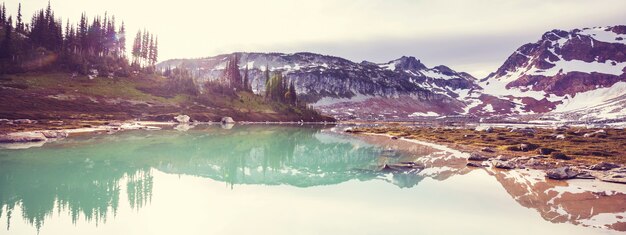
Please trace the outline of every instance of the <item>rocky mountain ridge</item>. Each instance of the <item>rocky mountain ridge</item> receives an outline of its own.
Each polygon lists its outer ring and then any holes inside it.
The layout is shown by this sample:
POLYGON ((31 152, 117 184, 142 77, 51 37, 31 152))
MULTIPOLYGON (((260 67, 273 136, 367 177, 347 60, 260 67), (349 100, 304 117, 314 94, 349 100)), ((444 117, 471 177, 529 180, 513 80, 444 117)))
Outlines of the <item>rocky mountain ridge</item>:
MULTIPOLYGON (((343 120, 351 119, 372 120, 407 120, 448 116, 469 116, 484 117, 546 114, 551 119, 579 119, 582 115, 589 119, 615 119, 626 118, 625 106, 626 76, 626 26, 614 26, 579 29, 569 31, 555 30, 547 32, 536 42, 523 45, 510 56, 498 70, 479 80, 467 73, 456 71, 444 65, 435 66, 430 68, 414 57, 404 56, 386 63, 377 63, 365 61, 358 63, 337 57, 304 52, 291 54, 273 53, 236 53, 240 58, 239 67, 243 70, 248 67, 254 92, 261 93, 266 87, 262 71, 282 72, 289 79, 294 81, 300 98, 325 113, 343 120), (589 116, 589 112, 597 114, 589 116)), ((160 69, 171 67, 184 67, 190 69, 200 82, 219 78, 227 60, 233 53, 198 59, 169 60, 159 64, 160 69)))

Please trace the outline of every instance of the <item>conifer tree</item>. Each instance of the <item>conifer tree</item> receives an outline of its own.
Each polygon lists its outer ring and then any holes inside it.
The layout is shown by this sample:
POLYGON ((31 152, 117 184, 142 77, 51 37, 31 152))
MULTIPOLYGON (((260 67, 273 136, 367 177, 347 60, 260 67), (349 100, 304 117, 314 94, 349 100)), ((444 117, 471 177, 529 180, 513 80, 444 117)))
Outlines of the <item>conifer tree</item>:
POLYGON ((148 58, 149 42, 149 34, 144 28, 143 37, 140 44, 141 48, 141 54, 142 64, 145 65, 148 58))
POLYGON ((22 21, 21 4, 22 3, 18 3, 18 10, 16 22, 16 32, 20 32, 20 33, 24 31, 24 26, 22 21))
POLYGON ((297 105, 297 95, 294 82, 295 81, 291 80, 288 91, 287 93, 289 94, 288 99, 289 103, 294 106, 297 105))
POLYGON ((126 58, 126 38, 125 25, 123 21, 122 22, 119 31, 117 35, 118 39, 119 57, 122 58, 126 58))
POLYGON ((3 64, 10 62, 13 53, 12 30, 12 20, 11 16, 9 16, 6 23, 5 28, 4 37, 1 44, 0 45, 0 59, 2 60, 3 64))
POLYGON ((154 45, 152 55, 152 59, 154 62, 153 67, 158 61, 158 37, 159 36, 155 37, 154 45))
POLYGON ((252 92, 251 85, 249 79, 249 69, 247 63, 244 71, 244 75, 243 82, 244 90, 252 92))
POLYGON ((141 42, 142 44, 142 32, 140 31, 138 31, 134 41, 132 51, 133 59, 133 63, 139 65, 140 61, 142 47, 141 42))
POLYGON ((6 7, 4 1, 1 7, 0 5, 0 24, 5 25, 6 23, 6 16, 7 18, 6 11, 6 7))
POLYGON ((154 42, 154 38, 152 34, 150 34, 150 37, 148 47, 147 58, 149 66, 153 67, 154 66, 156 62, 152 59, 154 59, 154 49, 155 51, 154 42))
POLYGON ((265 80, 265 95, 266 99, 271 99, 270 94, 271 96, 269 88, 271 84, 270 76, 269 65, 266 64, 265 69, 263 76, 265 80))

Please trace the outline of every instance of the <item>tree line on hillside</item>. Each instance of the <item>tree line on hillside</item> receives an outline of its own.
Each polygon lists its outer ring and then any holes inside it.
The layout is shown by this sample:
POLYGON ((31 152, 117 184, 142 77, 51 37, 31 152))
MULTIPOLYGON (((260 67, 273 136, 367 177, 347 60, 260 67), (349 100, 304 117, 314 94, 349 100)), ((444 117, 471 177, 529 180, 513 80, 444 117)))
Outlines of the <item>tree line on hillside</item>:
POLYGON ((90 19, 83 13, 78 24, 71 24, 69 18, 63 25, 63 20, 56 16, 49 2, 47 7, 34 13, 29 24, 22 20, 21 2, 18 6, 17 14, 14 23, 13 16, 7 14, 4 2, 0 8, 0 73, 15 73, 31 71, 43 71, 58 70, 76 72, 87 74, 95 68, 100 74, 125 77, 134 72, 147 71, 153 71, 158 58, 158 39, 152 34, 145 30, 138 32, 132 48, 132 63, 130 63, 126 55, 126 30, 123 20, 118 26, 118 22, 114 16, 96 16, 90 19))
MULTIPOLYGON (((238 96, 238 92, 245 92, 254 93, 252 87, 252 80, 250 77, 250 71, 247 64, 242 71, 239 67, 240 60, 239 55, 235 53, 227 59, 222 75, 216 79, 206 82, 202 87, 205 92, 209 92, 221 94, 227 96, 238 96)), ((263 96, 265 100, 287 104, 294 106, 301 106, 306 107, 305 103, 301 102, 298 98, 295 86, 295 82, 285 77, 281 71, 277 71, 271 72, 267 65, 262 75, 265 82, 265 91, 259 95, 263 96)), ((196 82, 191 72, 183 65, 173 68, 167 68, 163 71, 163 75, 168 78, 172 83, 168 86, 179 92, 197 95, 203 93, 199 90, 200 86, 196 82)))

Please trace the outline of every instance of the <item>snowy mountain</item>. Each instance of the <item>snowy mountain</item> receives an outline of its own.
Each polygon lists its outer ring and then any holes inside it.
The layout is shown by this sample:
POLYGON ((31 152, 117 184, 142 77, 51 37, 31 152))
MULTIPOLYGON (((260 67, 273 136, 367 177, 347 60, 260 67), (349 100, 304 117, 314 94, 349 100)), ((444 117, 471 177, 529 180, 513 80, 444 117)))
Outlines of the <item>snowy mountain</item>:
MULTIPOLYGON (((372 120, 393 119, 406 119, 424 114, 437 116, 463 113, 466 105, 459 97, 468 94, 471 90, 480 88, 476 85, 476 79, 469 74, 457 72, 445 66, 427 67, 414 57, 402 57, 387 63, 379 64, 365 61, 358 63, 337 57, 308 53, 282 54, 277 53, 237 53, 240 58, 239 67, 243 70, 248 67, 253 89, 257 94, 264 91, 265 79, 262 74, 265 69, 276 72, 281 72, 289 79, 295 82, 297 92, 300 98, 308 102, 325 113, 343 119, 352 119, 356 118, 372 120)), ((233 54, 226 54, 202 59, 170 60, 159 64, 159 68, 176 67, 184 67, 191 69, 200 82, 220 78, 227 59, 233 54)))
POLYGON ((624 95, 626 90, 626 26, 615 26, 580 29, 569 31, 555 30, 545 33, 539 41, 524 45, 513 53, 496 72, 481 80, 479 84, 483 89, 476 92, 483 102, 472 108, 471 113, 516 114, 549 113, 564 117, 568 116, 580 118, 580 114, 589 113, 586 118, 595 119, 607 118, 613 119, 626 117, 626 112, 622 111, 626 102, 624 95))
MULTIPOLYGON (((467 116, 503 118, 509 116, 525 116, 559 120, 626 120, 626 47, 626 26, 614 26, 579 29, 569 31, 553 30, 544 34, 537 42, 523 45, 510 56, 499 69, 484 79, 478 80, 466 73, 455 71, 442 65, 429 68, 416 58, 404 56, 386 63, 376 63, 365 61, 357 63, 338 57, 308 53, 283 54, 279 53, 236 53, 240 58, 240 70, 248 67, 253 89, 257 94, 264 91, 265 80, 262 75, 265 69, 276 72, 281 72, 289 79, 294 81, 299 97, 325 113, 342 120, 350 119, 373 120, 409 120, 447 116, 467 116)), ((229 57, 234 54, 226 54, 200 59, 169 60, 158 65, 161 70, 170 67, 183 67, 191 69, 200 82, 219 78, 229 57)))

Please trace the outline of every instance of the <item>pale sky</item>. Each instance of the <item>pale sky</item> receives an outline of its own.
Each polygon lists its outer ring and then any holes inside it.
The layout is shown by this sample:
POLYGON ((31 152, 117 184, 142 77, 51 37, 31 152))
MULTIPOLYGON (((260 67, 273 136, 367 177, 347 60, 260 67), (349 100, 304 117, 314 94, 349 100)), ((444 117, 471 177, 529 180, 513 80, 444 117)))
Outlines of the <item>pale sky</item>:
MULTIPOLYGON (((69 16, 74 23, 79 20, 81 12, 86 12, 90 17, 106 11, 125 21, 128 29, 128 48, 139 28, 146 28, 159 36, 160 60, 176 58, 195 58, 239 51, 258 52, 283 52, 288 53, 305 51, 339 56, 355 61, 387 62, 403 55, 414 56, 430 67, 443 64, 456 70, 468 72, 478 77, 483 77, 496 70, 513 51, 525 43, 537 41, 544 32, 556 28, 565 29, 626 24, 626 0, 379 0, 186 0, 166 1, 144 0, 51 0, 53 9, 65 22, 69 16)), ((22 2, 23 14, 29 20, 35 10, 46 7, 48 0, 5 0, 9 12, 15 16, 18 2, 22 2)))

